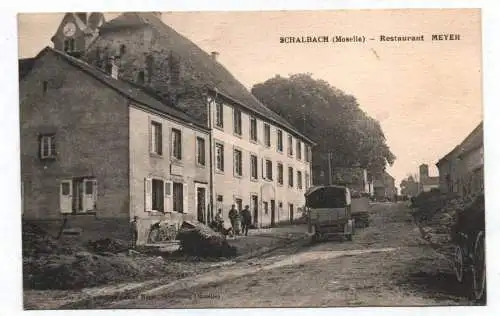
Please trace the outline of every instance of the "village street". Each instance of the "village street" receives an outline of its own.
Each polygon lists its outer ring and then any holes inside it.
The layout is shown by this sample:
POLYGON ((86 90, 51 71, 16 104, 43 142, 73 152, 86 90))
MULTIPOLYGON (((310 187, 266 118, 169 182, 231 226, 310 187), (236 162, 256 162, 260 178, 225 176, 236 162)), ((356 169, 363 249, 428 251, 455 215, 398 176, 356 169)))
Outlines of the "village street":
POLYGON ((452 305, 469 304, 460 290, 446 261, 422 241, 406 205, 402 203, 381 203, 372 205, 372 223, 370 227, 358 231, 352 243, 332 240, 312 245, 303 238, 293 244, 263 256, 220 268, 215 271, 166 284, 117 300, 94 302, 90 308, 189 308, 232 307, 283 307, 385 305, 397 306, 412 305, 452 305))

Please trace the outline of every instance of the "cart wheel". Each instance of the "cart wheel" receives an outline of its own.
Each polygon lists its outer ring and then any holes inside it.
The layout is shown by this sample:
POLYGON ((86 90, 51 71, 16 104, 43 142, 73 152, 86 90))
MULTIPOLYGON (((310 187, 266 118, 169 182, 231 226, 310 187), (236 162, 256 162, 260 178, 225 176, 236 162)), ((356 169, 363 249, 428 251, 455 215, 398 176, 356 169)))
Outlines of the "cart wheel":
POLYGON ((472 269, 473 281, 473 292, 475 300, 481 300, 485 297, 486 287, 486 272, 485 251, 484 230, 478 233, 474 246, 473 259, 472 269))
POLYGON ((454 264, 453 266, 456 278, 459 283, 462 283, 464 279, 464 255, 463 250, 460 246, 456 245, 455 250, 454 264))

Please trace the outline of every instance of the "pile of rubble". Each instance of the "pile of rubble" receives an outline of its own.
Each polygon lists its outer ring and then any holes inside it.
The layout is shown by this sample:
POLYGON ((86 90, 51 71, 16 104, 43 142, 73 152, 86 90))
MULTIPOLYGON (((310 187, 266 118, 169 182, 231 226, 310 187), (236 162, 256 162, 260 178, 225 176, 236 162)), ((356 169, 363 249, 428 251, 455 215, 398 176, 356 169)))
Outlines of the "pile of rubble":
POLYGON ((180 242, 180 250, 183 254, 200 257, 218 257, 229 258, 237 255, 237 251, 235 247, 231 246, 223 235, 213 230, 204 224, 184 221, 181 226, 177 238, 180 242))

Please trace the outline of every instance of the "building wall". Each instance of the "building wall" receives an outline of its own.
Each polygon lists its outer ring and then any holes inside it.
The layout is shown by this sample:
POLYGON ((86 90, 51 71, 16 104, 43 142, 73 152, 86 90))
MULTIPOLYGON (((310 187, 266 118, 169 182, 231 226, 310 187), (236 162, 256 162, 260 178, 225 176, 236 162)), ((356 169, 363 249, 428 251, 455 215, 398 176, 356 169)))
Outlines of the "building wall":
MULTIPOLYGON (((128 112, 126 99, 111 89, 65 62, 51 52, 47 52, 36 63, 30 74, 20 82, 20 129, 21 175, 23 191, 23 218, 43 220, 51 219, 57 221, 61 219, 60 208, 60 181, 77 177, 92 176, 97 179, 97 188, 96 219, 116 218, 128 219, 129 213, 128 176, 128 112), (45 133, 55 133, 55 138, 57 157, 53 160, 40 160, 39 155, 39 135, 45 133), (48 87, 44 93, 44 84, 48 87)), ((78 222, 78 216, 70 216, 73 222, 78 222)))
POLYGON ((179 226, 183 220, 197 220, 196 196, 196 186, 201 185, 206 188, 205 210, 208 210, 208 205, 210 194, 209 182, 210 172, 209 149, 209 133, 190 127, 185 124, 165 116, 160 116, 133 106, 131 106, 129 115, 132 128, 130 134, 130 185, 131 217, 138 216, 140 220, 139 233, 139 242, 145 242, 151 224, 158 221, 165 221, 179 226), (188 209, 181 214, 168 209, 164 213, 145 211, 145 177, 153 177, 185 184, 184 199, 188 209), (150 140, 151 120, 162 124, 162 137, 163 141, 162 156, 158 156, 150 153, 150 140), (178 161, 171 157, 172 149, 171 132, 172 128, 180 130, 182 137, 182 159, 178 161), (205 142, 205 166, 199 165, 196 159, 196 137, 204 138, 205 142))
POLYGON ((462 196, 466 196, 470 194, 477 193, 481 192, 484 187, 484 148, 480 147, 471 151, 467 153, 462 156, 458 163, 459 174, 460 180, 461 178, 460 192, 462 196))
POLYGON ((212 115, 214 148, 213 153, 214 166, 216 162, 215 149, 215 143, 220 143, 224 145, 224 173, 214 170, 214 201, 217 201, 217 195, 223 195, 223 203, 214 202, 216 209, 222 208, 225 221, 231 207, 237 197, 242 200, 243 207, 247 205, 251 206, 250 195, 257 195, 259 203, 258 207, 259 211, 258 224, 266 226, 271 224, 270 200, 275 200, 276 205, 275 222, 290 221, 289 204, 293 204, 293 218, 297 218, 301 215, 298 209, 304 206, 305 200, 304 195, 306 188, 305 174, 311 177, 310 163, 305 161, 305 147, 302 143, 302 160, 297 160, 296 145, 297 138, 293 137, 293 156, 288 156, 288 133, 283 129, 283 152, 277 152, 277 132, 278 128, 270 123, 271 147, 264 146, 264 120, 257 118, 257 128, 258 142, 250 141, 250 115, 242 110, 242 136, 233 134, 233 106, 227 103, 223 104, 224 124, 223 130, 215 126, 215 104, 211 103, 210 107, 212 115), (242 151, 243 176, 239 177, 234 174, 234 161, 233 154, 235 148, 242 151), (251 180, 250 173, 250 154, 258 155, 258 180, 251 180), (265 159, 271 160, 273 169, 273 180, 263 180, 263 164, 265 159), (278 185, 277 176, 277 162, 283 163, 283 185, 278 185), (294 187, 288 187, 288 167, 292 167, 294 175, 294 187), (302 189, 297 188, 297 171, 302 171, 302 189), (269 202, 269 210, 266 215, 262 202, 269 202))

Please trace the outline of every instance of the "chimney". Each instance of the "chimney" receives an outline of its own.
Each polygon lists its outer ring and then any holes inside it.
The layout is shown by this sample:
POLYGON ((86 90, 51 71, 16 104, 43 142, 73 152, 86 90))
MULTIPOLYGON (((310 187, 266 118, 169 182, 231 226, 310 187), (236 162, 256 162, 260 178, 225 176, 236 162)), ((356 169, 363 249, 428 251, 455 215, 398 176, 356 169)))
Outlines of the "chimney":
POLYGON ((118 79, 119 69, 119 58, 115 57, 112 57, 110 60, 110 74, 112 78, 117 79, 118 79))
POLYGON ((217 61, 218 55, 219 57, 219 52, 215 51, 213 51, 212 53, 211 51, 211 56, 214 61, 217 61))

